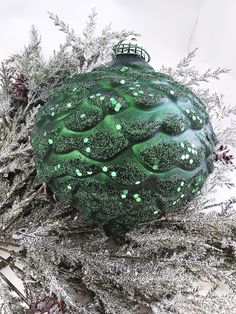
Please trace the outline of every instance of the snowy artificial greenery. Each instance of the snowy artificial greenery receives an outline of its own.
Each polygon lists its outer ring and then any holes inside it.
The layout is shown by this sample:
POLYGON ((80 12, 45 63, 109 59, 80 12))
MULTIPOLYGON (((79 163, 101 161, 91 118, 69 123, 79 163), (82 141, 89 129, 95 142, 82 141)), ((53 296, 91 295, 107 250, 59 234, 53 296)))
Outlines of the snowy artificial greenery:
MULTIPOLYGON (((28 139, 34 126, 34 117, 39 108, 43 106, 50 90, 59 85, 71 74, 89 71, 96 66, 111 60, 111 47, 121 39, 134 32, 114 32, 108 25, 99 36, 95 35, 96 14, 93 10, 82 36, 77 36, 74 31, 55 15, 49 14, 52 20, 66 36, 66 40, 48 61, 43 60, 40 47, 40 37, 33 27, 31 34, 31 41, 22 53, 13 55, 1 63, 0 72, 1 89, 0 94, 0 184, 1 188, 0 203, 0 312, 4 314, 11 313, 21 313, 44 292, 48 293, 53 292, 65 302, 65 313, 110 313, 115 314, 146 313, 223 313, 234 313, 236 306, 235 264, 236 232, 235 212, 233 209, 234 197, 218 205, 214 200, 214 191, 218 188, 232 188, 233 184, 230 180, 230 173, 236 169, 233 164, 224 164, 218 161, 201 194, 189 206, 176 213, 150 223, 141 224, 134 230, 126 235, 125 239, 117 243, 105 236, 103 230, 96 225, 91 224, 81 213, 70 206, 57 202, 46 185, 37 182, 33 153, 28 139), (7 267, 13 271, 24 283, 25 297, 14 282, 9 281, 6 274, 1 271, 7 267), (217 205, 222 209, 219 213, 204 213, 204 209, 208 209, 217 205)), ((207 88, 207 82, 218 78, 228 70, 220 68, 201 73, 191 64, 196 52, 194 50, 173 69, 162 67, 159 71, 170 75, 174 79, 188 86, 204 101, 220 144, 235 146, 235 121, 236 108, 224 103, 223 97, 207 88)))

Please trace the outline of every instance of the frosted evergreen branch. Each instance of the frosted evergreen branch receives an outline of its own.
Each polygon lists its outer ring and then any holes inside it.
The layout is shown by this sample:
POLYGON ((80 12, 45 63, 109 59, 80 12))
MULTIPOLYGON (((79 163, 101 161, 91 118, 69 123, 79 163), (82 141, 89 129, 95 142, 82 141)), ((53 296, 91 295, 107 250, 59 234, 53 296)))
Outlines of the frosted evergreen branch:
POLYGON ((88 23, 87 21, 86 26, 83 32, 83 36, 88 42, 92 42, 93 37, 94 37, 96 25, 97 24, 96 21, 97 13, 95 8, 93 8, 91 13, 88 16, 88 23))
POLYGON ((25 199, 21 201, 18 200, 17 204, 13 204, 13 206, 11 210, 7 214, 7 216, 11 216, 12 217, 4 222, 4 215, 3 218, 3 224, 0 224, 0 228, 5 231, 21 216, 25 209, 40 192, 41 194, 42 188, 41 186, 37 191, 31 194, 25 199))
POLYGON ((193 59, 196 55, 196 53, 198 49, 199 48, 195 48, 194 50, 189 52, 186 57, 184 57, 178 62, 177 67, 177 68, 181 69, 184 68, 189 67, 189 66, 191 63, 193 59))
MULTIPOLYGON (((81 215, 70 207, 45 198, 42 185, 35 178, 36 174, 32 149, 29 143, 29 135, 34 125, 34 117, 40 107, 44 105, 51 90, 63 83, 66 78, 77 73, 88 71, 94 67, 111 60, 111 46, 133 32, 124 30, 120 32, 113 31, 110 25, 105 26, 100 35, 95 35, 96 12, 92 11, 82 35, 76 35, 74 30, 53 13, 49 13, 49 17, 60 30, 66 34, 66 40, 46 62, 41 53, 41 39, 34 26, 31 31, 31 41, 22 52, 14 55, 3 62, 0 68, 0 123, 1 127, 0 144, 0 183, 1 187, 0 204, 0 219, 2 230, 0 234, 0 249, 8 250, 8 246, 17 243, 23 246, 25 254, 21 258, 28 302, 33 302, 41 290, 57 292, 73 310, 68 309, 68 313, 74 313, 73 307, 84 313, 103 313, 105 308, 114 313, 129 314, 141 301, 157 312, 201 313, 200 311, 220 313, 221 302, 231 314, 236 306, 235 292, 236 288, 234 272, 236 242, 235 237, 235 212, 231 207, 236 204, 234 198, 218 203, 214 201, 214 192, 221 187, 233 188, 233 183, 229 181, 229 173, 236 170, 234 165, 224 165, 216 163, 214 172, 208 179, 202 191, 194 201, 177 213, 150 223, 141 224, 137 229, 127 235, 126 242, 117 244, 107 239, 101 229, 92 225, 81 215), (28 89, 27 98, 21 101, 14 96, 13 87, 19 74, 23 74, 26 79, 22 84, 28 89), (222 281, 233 293, 221 298, 216 295, 222 281), (221 212, 207 215, 200 212, 217 206, 221 207, 221 212), (204 280, 209 286, 205 297, 201 298, 201 284, 204 280), (83 300, 84 306, 77 301, 79 296, 83 300), (84 292, 87 302, 82 298, 84 292)), ((220 142, 235 145, 235 106, 226 104, 223 97, 219 92, 204 88, 202 84, 218 78, 229 71, 223 68, 209 69, 201 73, 192 64, 197 48, 179 62, 175 68, 162 67, 163 71, 193 90, 204 102, 220 142), (231 128, 228 119, 233 122, 231 128)), ((0 282, 0 308, 3 313, 20 313, 19 299, 13 298, 6 286, 0 282), (6 300, 4 306, 2 299, 6 300)))
POLYGON ((8 95, 10 94, 10 90, 12 74, 12 70, 7 66, 6 62, 1 62, 0 73, 0 94, 3 93, 4 95, 8 95))
POLYGON ((50 12, 48 12, 49 16, 49 17, 54 23, 54 25, 58 27, 60 31, 61 31, 67 35, 67 41, 73 42, 77 44, 82 44, 80 37, 76 36, 74 30, 69 27, 69 25, 64 22, 65 21, 60 20, 58 16, 57 15, 50 12))
POLYGON ((22 306, 18 297, 13 296, 12 292, 10 291, 9 290, 8 285, 2 280, 0 280, 0 308, 1 314, 11 314, 15 313, 20 314, 25 314, 25 310, 22 306))
POLYGON ((180 61, 177 65, 175 69, 173 68, 162 66, 160 70, 160 71, 169 75, 173 78, 191 88, 193 88, 200 85, 200 84, 204 82, 208 82, 213 79, 215 79, 219 80, 221 75, 227 73, 231 70, 224 68, 218 67, 218 68, 214 70, 210 68, 205 71, 206 72, 200 73, 199 72, 196 67, 191 65, 192 61, 196 54, 198 48, 196 48, 180 61))

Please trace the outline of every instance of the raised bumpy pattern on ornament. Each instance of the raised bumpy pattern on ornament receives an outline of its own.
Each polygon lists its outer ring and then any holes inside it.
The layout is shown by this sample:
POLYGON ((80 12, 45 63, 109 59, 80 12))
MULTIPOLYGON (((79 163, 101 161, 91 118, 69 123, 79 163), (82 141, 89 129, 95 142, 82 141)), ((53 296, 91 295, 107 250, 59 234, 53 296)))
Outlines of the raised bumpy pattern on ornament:
POLYGON ((102 66, 89 73, 74 76, 51 94, 47 104, 41 107, 36 117, 36 127, 31 136, 31 143, 36 155, 36 164, 38 176, 42 181, 46 181, 59 200, 70 203, 90 216, 94 221, 103 225, 111 225, 115 232, 129 229, 138 222, 150 220, 175 210, 194 197, 200 190, 208 175, 213 169, 213 152, 216 139, 203 104, 191 91, 164 75, 153 71, 148 65, 140 63, 133 63, 129 66, 113 67, 102 66))

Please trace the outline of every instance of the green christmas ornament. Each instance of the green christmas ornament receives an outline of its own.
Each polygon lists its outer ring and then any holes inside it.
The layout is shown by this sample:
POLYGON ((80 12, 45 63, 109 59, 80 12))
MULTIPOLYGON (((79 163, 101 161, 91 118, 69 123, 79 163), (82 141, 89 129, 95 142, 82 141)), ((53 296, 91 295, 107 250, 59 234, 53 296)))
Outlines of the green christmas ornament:
POLYGON ((38 178, 48 184, 58 200, 69 203, 90 217, 92 221, 103 226, 108 234, 122 235, 139 223, 156 219, 166 213, 173 212, 195 197, 199 192, 208 176, 213 170, 213 151, 217 141, 203 103, 194 93, 184 86, 172 80, 169 76, 156 72, 148 63, 150 56, 132 37, 114 46, 114 58, 111 63, 95 68, 89 73, 78 74, 71 77, 61 86, 52 91, 47 103, 37 112, 35 127, 31 135, 31 144, 34 150, 38 178))

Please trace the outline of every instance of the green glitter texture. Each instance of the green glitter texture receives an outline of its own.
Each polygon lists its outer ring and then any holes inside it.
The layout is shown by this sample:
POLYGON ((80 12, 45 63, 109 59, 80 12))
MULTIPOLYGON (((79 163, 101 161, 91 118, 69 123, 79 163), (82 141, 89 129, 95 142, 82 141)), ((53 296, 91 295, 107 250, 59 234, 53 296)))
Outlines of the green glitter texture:
POLYGON ((213 151, 217 141, 204 106, 200 99, 188 89, 165 75, 155 72, 153 68, 138 57, 130 63, 119 55, 120 61, 117 65, 110 64, 96 68, 89 73, 75 75, 67 80, 64 85, 52 91, 46 105, 40 108, 35 119, 36 123, 30 141, 35 153, 37 175, 40 180, 47 183, 55 194, 58 200, 71 204, 89 216, 92 221, 103 226, 107 233, 115 236, 124 234, 139 223, 155 219, 166 213, 176 210, 195 197, 202 187, 209 173, 213 172, 213 151))

